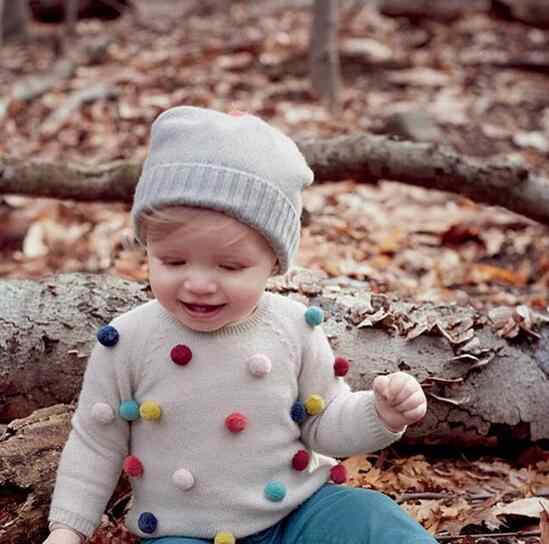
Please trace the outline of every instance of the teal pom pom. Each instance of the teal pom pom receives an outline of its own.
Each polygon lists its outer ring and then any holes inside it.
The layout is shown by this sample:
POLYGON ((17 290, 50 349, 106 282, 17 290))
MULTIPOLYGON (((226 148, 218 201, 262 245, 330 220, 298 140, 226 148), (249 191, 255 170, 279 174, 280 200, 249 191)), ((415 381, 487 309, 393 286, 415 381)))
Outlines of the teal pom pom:
POLYGON ((125 400, 127 401, 122 401, 119 407, 119 413, 122 418, 128 421, 132 421, 137 420, 140 416, 139 408, 139 404, 134 400, 125 400))
POLYGON ((315 306, 311 306, 306 310, 305 315, 305 319, 308 324, 313 327, 319 325, 323 322, 324 318, 324 311, 320 308, 315 306))
POLYGON ((116 328, 110 325, 107 325, 100 328, 97 334, 97 338, 99 342, 103 345, 107 347, 112 347, 116 345, 119 340, 119 334, 116 328))
POLYGON ((268 482, 265 488, 264 492, 267 499, 273 502, 279 502, 283 500, 286 495, 286 488, 284 484, 279 481, 273 480, 268 482))

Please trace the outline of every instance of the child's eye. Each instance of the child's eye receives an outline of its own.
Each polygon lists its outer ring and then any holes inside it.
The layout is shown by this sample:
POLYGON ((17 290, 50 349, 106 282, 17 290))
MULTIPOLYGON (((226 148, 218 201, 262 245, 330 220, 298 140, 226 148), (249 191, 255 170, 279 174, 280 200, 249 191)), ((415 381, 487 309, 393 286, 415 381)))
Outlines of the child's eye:
POLYGON ((240 270, 244 268, 244 266, 237 264, 225 264, 221 265, 221 267, 222 269, 230 271, 236 271, 240 270))
POLYGON ((165 261, 162 263, 166 266, 167 266, 171 267, 184 265, 186 262, 182 260, 180 261, 165 261))

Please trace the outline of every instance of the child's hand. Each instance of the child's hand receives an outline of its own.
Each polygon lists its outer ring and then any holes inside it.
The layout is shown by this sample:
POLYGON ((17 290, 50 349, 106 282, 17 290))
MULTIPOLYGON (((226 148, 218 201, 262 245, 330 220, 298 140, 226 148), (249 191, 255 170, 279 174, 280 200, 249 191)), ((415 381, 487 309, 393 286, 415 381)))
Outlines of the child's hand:
POLYGON ((397 372, 384 376, 377 376, 372 385, 375 396, 375 405, 379 417, 386 427, 393 432, 401 432, 405 426, 416 422, 422 419, 426 413, 427 403, 425 395, 421 386, 415 378, 403 372, 397 372))
POLYGON ((67 528, 56 528, 51 532, 49 536, 43 544, 80 544, 83 539, 75 532, 67 528))

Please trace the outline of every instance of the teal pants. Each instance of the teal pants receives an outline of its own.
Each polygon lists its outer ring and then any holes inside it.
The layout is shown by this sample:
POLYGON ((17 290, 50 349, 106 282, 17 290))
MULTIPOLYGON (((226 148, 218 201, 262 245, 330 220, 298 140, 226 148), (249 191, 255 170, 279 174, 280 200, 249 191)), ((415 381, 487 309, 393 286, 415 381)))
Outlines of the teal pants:
MULTIPOLYGON (((357 488, 326 484, 305 502, 274 526, 255 534, 237 540, 237 544, 436 544, 436 540, 390 498, 378 492, 357 488)), ((171 536, 141 540, 141 544, 211 544, 213 540, 171 536)))

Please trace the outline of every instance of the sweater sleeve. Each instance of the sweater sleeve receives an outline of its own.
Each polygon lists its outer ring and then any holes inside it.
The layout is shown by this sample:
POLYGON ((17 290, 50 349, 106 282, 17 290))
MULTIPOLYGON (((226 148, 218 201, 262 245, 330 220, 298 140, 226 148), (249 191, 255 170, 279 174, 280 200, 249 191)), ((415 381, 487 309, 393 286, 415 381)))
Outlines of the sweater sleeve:
POLYGON ((302 427, 302 440, 308 448, 319 453, 336 457, 342 457, 379 450, 399 439, 403 433, 394 433, 386 429, 377 415, 372 391, 351 392, 350 388, 343 378, 336 377, 334 371, 334 354, 324 332, 321 327, 315 327, 311 333, 302 353, 302 363, 299 376, 299 399, 305 404, 306 410, 309 414, 302 427))
POLYGON ((49 516, 49 521, 63 524, 89 537, 100 523, 101 517, 118 481, 123 461, 128 452, 129 423, 119 416, 120 401, 131 400, 130 380, 126 366, 127 355, 132 335, 121 333, 118 343, 111 347, 96 343, 88 362, 76 410, 71 421, 72 428, 61 456, 49 516))

